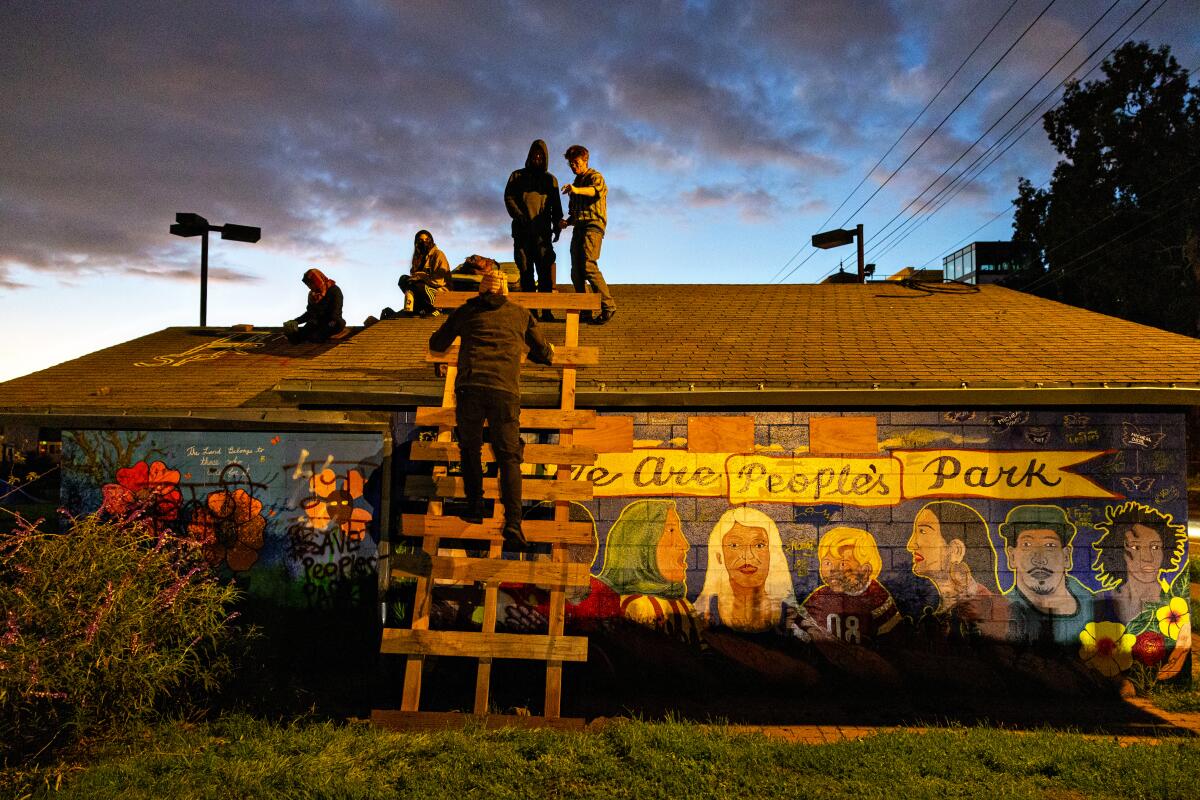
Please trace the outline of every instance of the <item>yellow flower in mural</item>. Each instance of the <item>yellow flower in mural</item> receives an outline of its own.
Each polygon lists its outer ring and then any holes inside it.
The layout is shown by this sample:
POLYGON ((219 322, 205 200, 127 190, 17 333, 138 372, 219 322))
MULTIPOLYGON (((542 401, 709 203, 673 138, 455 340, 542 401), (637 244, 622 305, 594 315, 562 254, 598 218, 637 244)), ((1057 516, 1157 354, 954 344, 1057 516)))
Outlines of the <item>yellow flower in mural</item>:
POLYGON ((363 497, 365 482, 361 472, 353 468, 340 478, 332 469, 325 469, 309 478, 310 495, 303 504, 305 512, 312 526, 323 529, 333 522, 350 541, 361 541, 367 532, 372 519, 371 511, 353 506, 355 501, 363 497))
POLYGON ((1126 633, 1124 624, 1112 622, 1089 622, 1079 634, 1080 646, 1079 657, 1089 666, 1107 677, 1111 677, 1129 668, 1132 663, 1132 650, 1137 637, 1126 633))
POLYGON ((1184 626, 1190 625, 1188 601, 1181 597, 1172 597, 1168 605, 1158 609, 1156 615, 1159 622, 1159 629, 1163 634, 1172 639, 1178 639, 1184 626))

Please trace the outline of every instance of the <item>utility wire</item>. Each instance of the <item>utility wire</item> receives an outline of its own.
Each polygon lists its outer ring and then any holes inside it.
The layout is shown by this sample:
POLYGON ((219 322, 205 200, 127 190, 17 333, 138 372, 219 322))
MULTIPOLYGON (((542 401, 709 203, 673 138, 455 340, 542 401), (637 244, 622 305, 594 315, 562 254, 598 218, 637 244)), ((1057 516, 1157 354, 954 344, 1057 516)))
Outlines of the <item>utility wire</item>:
MULTIPOLYGON (((854 212, 852 212, 842 224, 842 228, 861 211, 909 162, 930 140, 974 93, 986 79, 1025 37, 1058 0, 1051 0, 1037 16, 993 63, 951 110, 926 136, 916 148, 889 175, 854 212)), ((805 262, 801 262, 780 278, 780 283, 789 277, 805 262)))
MULTIPOLYGON (((819 230, 824 230, 827 225, 858 191, 866 181, 900 143, 920 119, 945 90, 1016 5, 1019 0, 1013 0, 1010 4, 953 72, 885 152, 863 176, 857 184, 819 226, 819 230)), ((804 249, 803 245, 769 280, 774 281, 804 249)))
MULTIPOLYGON (((976 157, 974 161, 911 214, 901 225, 867 249, 872 250, 885 246, 886 240, 893 237, 897 237, 880 252, 876 253, 877 258, 885 255, 943 208, 955 197, 1010 149, 1033 128, 1041 117, 1035 117, 1023 131, 1014 138, 998 153, 972 175, 967 175, 1010 136, 1017 127, 1036 114, 1041 107, 1059 88, 1063 86, 1101 49, 1151 1, 1147 0, 1128 17, 1099 45, 1088 54, 1065 78, 1052 88, 993 143, 976 157), (935 208, 928 213, 924 212, 936 204, 935 208), (907 225, 909 229, 901 235, 900 233, 907 225)), ((1161 0, 1158 6, 1153 10, 1127 34, 1124 41, 1128 41, 1139 29, 1165 5, 1166 0, 1161 0)), ((922 190, 922 194, 943 177, 954 165, 953 163, 950 168, 922 190)), ((960 157, 959 161, 984 137, 980 136, 960 157)), ((1103 62, 1099 62, 1084 75, 1084 79, 1101 66, 1103 62)), ((919 194, 901 213, 911 207, 920 198, 919 194)), ((1012 110, 1011 106, 997 121, 997 123, 1012 110)), ((1061 98, 1047 109, 1047 111, 1061 103, 1061 98)), ((1109 54, 1114 53, 1120 45, 1110 49, 1109 54)))

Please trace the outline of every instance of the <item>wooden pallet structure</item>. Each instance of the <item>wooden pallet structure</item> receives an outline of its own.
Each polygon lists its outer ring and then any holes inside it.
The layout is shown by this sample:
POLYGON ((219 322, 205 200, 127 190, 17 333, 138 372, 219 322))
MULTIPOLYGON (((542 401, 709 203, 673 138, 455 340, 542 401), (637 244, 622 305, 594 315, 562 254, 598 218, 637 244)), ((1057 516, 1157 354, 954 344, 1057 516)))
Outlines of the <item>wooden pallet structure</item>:
MULTIPOLYGON (((401 535, 421 539, 419 552, 391 552, 383 542, 380 554, 381 590, 388 588, 393 580, 416 579, 410 628, 384 627, 380 653, 407 656, 400 710, 372 710, 372 723, 383 727, 407 729, 461 725, 470 717, 489 725, 581 727, 584 722, 560 717, 563 662, 587 659, 587 637, 563 635, 566 588, 589 585, 589 564, 569 561, 568 544, 593 544, 592 524, 569 521, 569 502, 592 499, 592 483, 570 479, 571 467, 595 463, 595 449, 572 444, 574 431, 596 427, 596 411, 575 409, 576 369, 598 363, 598 348, 579 346, 580 311, 599 312, 598 294, 514 293, 509 298, 532 310, 546 309, 567 314, 565 343, 555 349, 554 368, 561 371, 561 393, 559 409, 521 409, 521 430, 558 431, 557 444, 525 444, 524 463, 551 466, 553 478, 523 480, 523 499, 554 502, 553 520, 525 520, 522 528, 528 542, 550 544, 551 560, 502 560, 502 505, 496 501, 494 515, 476 526, 442 512, 445 498, 465 498, 462 477, 448 474, 447 463, 459 460, 458 446, 451 440, 455 424, 454 386, 457 370, 458 341, 445 353, 429 352, 426 361, 445 365, 446 374, 441 407, 418 407, 414 422, 419 426, 437 426, 436 440, 414 442, 409 459, 435 463, 431 477, 409 476, 404 495, 429 500, 427 513, 401 515, 401 535), (488 713, 492 663, 495 658, 532 659, 546 663, 545 701, 542 717, 488 713), (427 656, 454 656, 478 659, 473 715, 419 711, 423 668, 427 656), (500 633, 496 631, 498 593, 501 582, 535 584, 550 590, 547 634, 500 633), (435 585, 484 585, 483 622, 480 631, 431 631, 430 616, 435 585), (488 543, 486 559, 449 554, 449 548, 462 547, 462 539, 488 543)), ((453 309, 476 295, 470 292, 443 292, 435 300, 438 309, 453 309)), ((498 479, 484 479, 485 498, 499 498, 498 479)), ((483 447, 484 464, 495 461, 489 444, 483 447)))

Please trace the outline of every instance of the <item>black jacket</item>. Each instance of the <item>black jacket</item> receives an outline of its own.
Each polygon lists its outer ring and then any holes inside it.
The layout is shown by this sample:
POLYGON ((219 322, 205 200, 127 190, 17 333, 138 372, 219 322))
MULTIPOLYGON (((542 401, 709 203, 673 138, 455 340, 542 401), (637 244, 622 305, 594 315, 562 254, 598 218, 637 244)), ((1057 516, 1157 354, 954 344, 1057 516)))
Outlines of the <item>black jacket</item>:
POLYGON ((548 164, 548 149, 544 141, 538 139, 532 143, 525 167, 511 173, 504 194, 505 204, 512 221, 512 233, 514 237, 530 235, 550 235, 558 229, 558 224, 563 216, 558 180, 544 167, 539 169, 532 165, 532 155, 539 150, 543 157, 543 164, 548 164))
POLYGON ((318 302, 308 304, 306 311, 295 320, 299 324, 310 322, 320 326, 335 328, 345 327, 345 323, 342 316, 343 302, 343 295, 340 288, 336 284, 332 284, 327 289, 324 295, 318 302))
POLYGON ((456 337, 461 337, 456 388, 478 388, 505 392, 519 397, 520 356, 528 349, 530 361, 547 365, 551 363, 552 349, 543 336, 529 310, 499 294, 481 294, 456 309, 430 338, 429 345, 432 350, 442 352, 449 348, 456 337))

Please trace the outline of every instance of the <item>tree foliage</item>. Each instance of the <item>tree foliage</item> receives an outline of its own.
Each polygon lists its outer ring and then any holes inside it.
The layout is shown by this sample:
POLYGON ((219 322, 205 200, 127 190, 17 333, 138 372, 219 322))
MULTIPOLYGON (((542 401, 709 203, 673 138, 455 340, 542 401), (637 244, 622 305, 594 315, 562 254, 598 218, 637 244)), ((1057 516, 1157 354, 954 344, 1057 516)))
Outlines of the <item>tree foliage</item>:
POLYGON ((1019 180, 1014 219, 1014 240, 1030 245, 1036 267, 1008 284, 1088 309, 1194 336, 1200 335, 1200 87, 1190 85, 1188 71, 1181 68, 1166 46, 1154 49, 1145 43, 1126 43, 1101 65, 1105 78, 1084 84, 1069 82, 1061 103, 1042 117, 1051 144, 1062 156, 1046 189, 1036 189, 1026 177, 1019 180))

